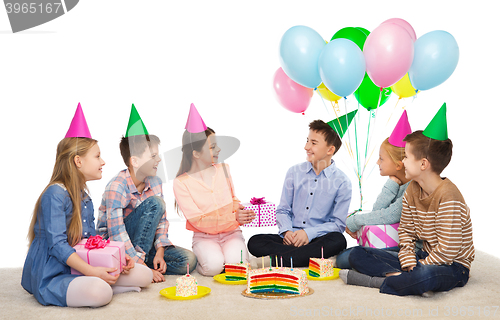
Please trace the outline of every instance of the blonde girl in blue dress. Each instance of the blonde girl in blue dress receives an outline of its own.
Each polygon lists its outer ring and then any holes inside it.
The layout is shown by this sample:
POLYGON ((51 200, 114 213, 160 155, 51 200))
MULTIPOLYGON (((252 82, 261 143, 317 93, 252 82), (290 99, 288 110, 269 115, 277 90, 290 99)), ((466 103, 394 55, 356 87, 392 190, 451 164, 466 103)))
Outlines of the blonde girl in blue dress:
POLYGON ((88 196, 86 181, 102 179, 102 167, 105 163, 100 156, 100 151, 96 140, 90 138, 70 137, 60 141, 57 148, 56 160, 50 181, 36 203, 28 235, 30 246, 24 265, 21 285, 43 305, 50 305, 80 307, 84 306, 97 307, 110 303, 113 293, 133 290, 140 291, 140 287, 147 286, 152 280, 152 272, 146 267, 134 264, 132 259, 127 257, 127 264, 121 274, 114 276, 109 273, 117 270, 113 268, 95 267, 88 264, 77 255, 73 246, 82 239, 95 235, 93 200, 88 196), (71 274, 71 268, 80 271, 84 276, 71 274))

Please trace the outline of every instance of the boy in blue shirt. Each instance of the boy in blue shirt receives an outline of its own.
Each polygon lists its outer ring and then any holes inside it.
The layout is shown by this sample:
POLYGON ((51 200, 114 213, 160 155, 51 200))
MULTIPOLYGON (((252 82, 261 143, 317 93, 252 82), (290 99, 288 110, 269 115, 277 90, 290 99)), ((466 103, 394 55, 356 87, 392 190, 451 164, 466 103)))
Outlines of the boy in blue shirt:
POLYGON ((299 267, 308 267, 309 257, 321 257, 323 247, 324 257, 329 257, 337 254, 346 248, 347 243, 343 235, 352 192, 351 182, 343 172, 337 168, 332 158, 342 144, 340 137, 334 129, 321 120, 315 120, 309 124, 309 133, 305 147, 307 161, 292 167, 287 172, 279 205, 276 211, 276 219, 280 234, 261 234, 252 236, 248 243, 248 249, 254 256, 259 257, 268 255, 282 257, 284 266, 290 267, 290 258, 293 257, 293 265, 299 267))

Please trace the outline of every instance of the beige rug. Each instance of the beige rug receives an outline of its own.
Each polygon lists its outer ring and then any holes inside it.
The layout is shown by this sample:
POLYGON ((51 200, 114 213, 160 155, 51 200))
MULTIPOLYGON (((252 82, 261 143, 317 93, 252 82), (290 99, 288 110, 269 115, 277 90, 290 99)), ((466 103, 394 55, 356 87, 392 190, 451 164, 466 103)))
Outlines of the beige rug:
POLYGON ((152 284, 140 293, 133 292, 115 295, 109 305, 99 308, 67 308, 42 306, 20 286, 21 269, 0 269, 0 282, 2 286, 0 293, 0 319, 132 319, 265 319, 269 320, 301 318, 380 319, 396 318, 437 319, 500 319, 500 260, 483 252, 477 252, 472 267, 471 277, 467 286, 444 293, 437 293, 429 298, 412 296, 400 297, 381 294, 375 289, 345 285, 340 279, 328 281, 309 281, 309 286, 314 289, 313 295, 283 300, 262 300, 245 297, 240 293, 245 289, 245 285, 226 285, 216 282, 211 278, 194 273, 200 285, 211 288, 211 294, 197 300, 181 301, 170 300, 160 295, 159 290, 175 285, 176 276, 167 276, 164 283, 152 284))

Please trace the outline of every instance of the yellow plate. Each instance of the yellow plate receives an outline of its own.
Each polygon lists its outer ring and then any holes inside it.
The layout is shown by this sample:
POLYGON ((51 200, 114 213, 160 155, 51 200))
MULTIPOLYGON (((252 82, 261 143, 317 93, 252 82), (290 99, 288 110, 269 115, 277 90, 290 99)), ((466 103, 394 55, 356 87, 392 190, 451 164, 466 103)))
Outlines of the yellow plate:
POLYGON ((203 286, 198 286, 198 294, 193 296, 184 297, 180 296, 176 296, 176 288, 174 285, 173 287, 169 287, 161 290, 160 294, 170 299, 177 300, 188 300, 197 299, 202 297, 210 293, 211 289, 207 287, 203 286))
POLYGON ((305 271, 309 280, 314 280, 321 281, 337 279, 339 276, 339 271, 342 269, 337 268, 333 268, 334 272, 333 276, 325 277, 321 278, 317 277, 313 277, 309 275, 309 269, 305 269, 304 271, 305 271))
POLYGON ((247 280, 230 281, 226 280, 226 276, 225 273, 224 273, 213 276, 213 279, 220 283, 227 284, 238 285, 243 284, 247 284, 247 280))

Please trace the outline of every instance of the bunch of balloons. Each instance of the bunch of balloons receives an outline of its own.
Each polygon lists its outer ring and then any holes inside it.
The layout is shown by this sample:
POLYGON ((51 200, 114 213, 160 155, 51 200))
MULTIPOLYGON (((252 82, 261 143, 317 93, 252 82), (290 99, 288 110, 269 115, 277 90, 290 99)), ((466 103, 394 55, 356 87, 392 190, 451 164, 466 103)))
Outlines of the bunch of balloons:
POLYGON ((438 30, 427 33, 417 39, 414 29, 408 22, 399 18, 393 18, 385 21, 371 32, 361 27, 348 27, 341 29, 334 34, 328 43, 316 31, 306 26, 295 26, 287 30, 281 39, 279 56, 281 67, 276 71, 274 79, 274 88, 280 102, 289 111, 303 113, 309 105, 314 89, 326 100, 335 101, 353 94, 360 104, 368 110, 374 109, 384 104, 393 92, 401 98, 414 96, 418 90, 428 90, 437 86, 449 78, 458 64, 459 53, 458 44, 452 35, 445 31, 438 30))

